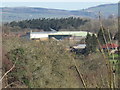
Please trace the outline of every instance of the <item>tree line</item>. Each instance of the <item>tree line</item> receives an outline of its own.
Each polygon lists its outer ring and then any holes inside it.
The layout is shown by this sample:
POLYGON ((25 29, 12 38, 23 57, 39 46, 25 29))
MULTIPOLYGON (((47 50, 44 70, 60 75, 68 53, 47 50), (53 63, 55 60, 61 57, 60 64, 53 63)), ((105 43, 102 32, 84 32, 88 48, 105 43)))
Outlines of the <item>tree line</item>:
POLYGON ((76 28, 80 26, 80 25, 84 25, 88 20, 86 19, 84 20, 80 18, 70 17, 68 18, 42 18, 29 20, 17 21, 19 22, 14 21, 9 23, 8 25, 13 26, 11 27, 18 26, 22 28, 22 29, 26 28, 37 29, 43 29, 45 31, 50 31, 50 28, 57 30, 62 29, 67 29, 71 27, 76 28))

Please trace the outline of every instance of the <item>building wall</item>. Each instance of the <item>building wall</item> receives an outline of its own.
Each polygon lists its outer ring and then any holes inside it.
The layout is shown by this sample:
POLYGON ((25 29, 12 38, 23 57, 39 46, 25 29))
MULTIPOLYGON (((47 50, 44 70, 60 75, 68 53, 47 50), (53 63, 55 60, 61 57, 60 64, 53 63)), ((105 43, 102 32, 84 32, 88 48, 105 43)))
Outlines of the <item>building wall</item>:
POLYGON ((30 35, 30 39, 35 38, 42 38, 40 39, 44 38, 48 38, 48 34, 38 34, 40 33, 36 34, 32 33, 30 35))
POLYGON ((70 35, 49 35, 49 38, 53 38, 52 37, 59 40, 62 39, 68 38, 72 36, 70 35))
POLYGON ((69 36, 76 37, 85 38, 87 34, 87 32, 83 31, 57 31, 59 32, 55 31, 57 32, 30 32, 30 39, 38 39, 49 38, 51 36, 55 36, 53 37, 58 36, 65 36, 63 37, 69 36))

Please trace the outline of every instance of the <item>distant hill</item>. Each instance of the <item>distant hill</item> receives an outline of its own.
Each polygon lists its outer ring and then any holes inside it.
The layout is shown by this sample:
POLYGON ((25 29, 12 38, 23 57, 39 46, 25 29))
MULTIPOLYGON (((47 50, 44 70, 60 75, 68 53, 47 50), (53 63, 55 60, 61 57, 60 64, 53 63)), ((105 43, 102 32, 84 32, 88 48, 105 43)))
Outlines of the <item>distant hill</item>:
POLYGON ((105 5, 100 5, 95 7, 91 7, 87 9, 85 9, 86 12, 90 12, 95 14, 96 15, 97 15, 99 11, 103 14, 101 15, 104 15, 104 17, 107 17, 114 14, 116 16, 118 16, 118 4, 103 4, 105 5))
POLYGON ((0 13, 2 13, 3 22, 8 22, 13 21, 29 19, 44 18, 53 18, 68 17, 72 16, 77 17, 85 17, 96 18, 98 16, 98 12, 101 11, 101 12, 105 17, 109 17, 108 16, 113 14, 117 15, 117 9, 118 11, 117 7, 118 8, 117 4, 104 4, 106 5, 101 5, 94 7, 89 8, 80 10, 72 10, 74 11, 70 10, 72 11, 67 10, 51 9, 44 8, 28 7, 6 7, 0 8, 0 11, 3 11, 1 12, 0 13))

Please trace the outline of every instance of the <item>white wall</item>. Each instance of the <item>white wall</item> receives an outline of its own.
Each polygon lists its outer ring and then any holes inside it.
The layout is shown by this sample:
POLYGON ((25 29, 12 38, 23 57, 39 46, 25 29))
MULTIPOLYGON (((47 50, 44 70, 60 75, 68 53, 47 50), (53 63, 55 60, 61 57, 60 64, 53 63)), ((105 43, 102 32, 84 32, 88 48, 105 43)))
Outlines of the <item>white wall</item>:
POLYGON ((30 39, 35 38, 33 39, 38 38, 48 38, 48 34, 37 34, 31 33, 30 35, 30 39))

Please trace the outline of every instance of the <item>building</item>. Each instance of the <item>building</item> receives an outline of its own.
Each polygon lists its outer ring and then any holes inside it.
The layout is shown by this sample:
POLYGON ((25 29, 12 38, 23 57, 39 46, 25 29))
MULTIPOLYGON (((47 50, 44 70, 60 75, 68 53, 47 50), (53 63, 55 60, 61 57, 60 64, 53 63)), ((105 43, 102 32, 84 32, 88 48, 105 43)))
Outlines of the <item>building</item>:
MULTIPOLYGON (((37 39, 42 40, 46 40, 52 38, 56 38, 54 39, 61 40, 67 38, 69 38, 71 40, 79 40, 86 37, 87 33, 86 31, 52 31, 48 32, 30 32, 30 34, 29 35, 31 40, 39 40, 37 39)), ((92 34, 91 32, 90 34, 92 34)))
POLYGON ((86 44, 80 44, 70 47, 70 51, 75 53, 78 54, 85 54, 86 52, 86 44))
POLYGON ((86 44, 79 44, 75 46, 73 46, 73 48, 78 49, 84 49, 86 46, 86 44))
POLYGON ((108 44, 102 45, 102 49, 106 50, 105 49, 113 50, 117 50, 118 49, 118 45, 113 43, 110 44, 109 42, 108 44))
POLYGON ((111 55, 112 54, 119 52, 118 51, 118 49, 119 45, 112 43, 110 44, 109 42, 108 44, 102 45, 102 49, 105 51, 108 51, 109 49, 111 55))

